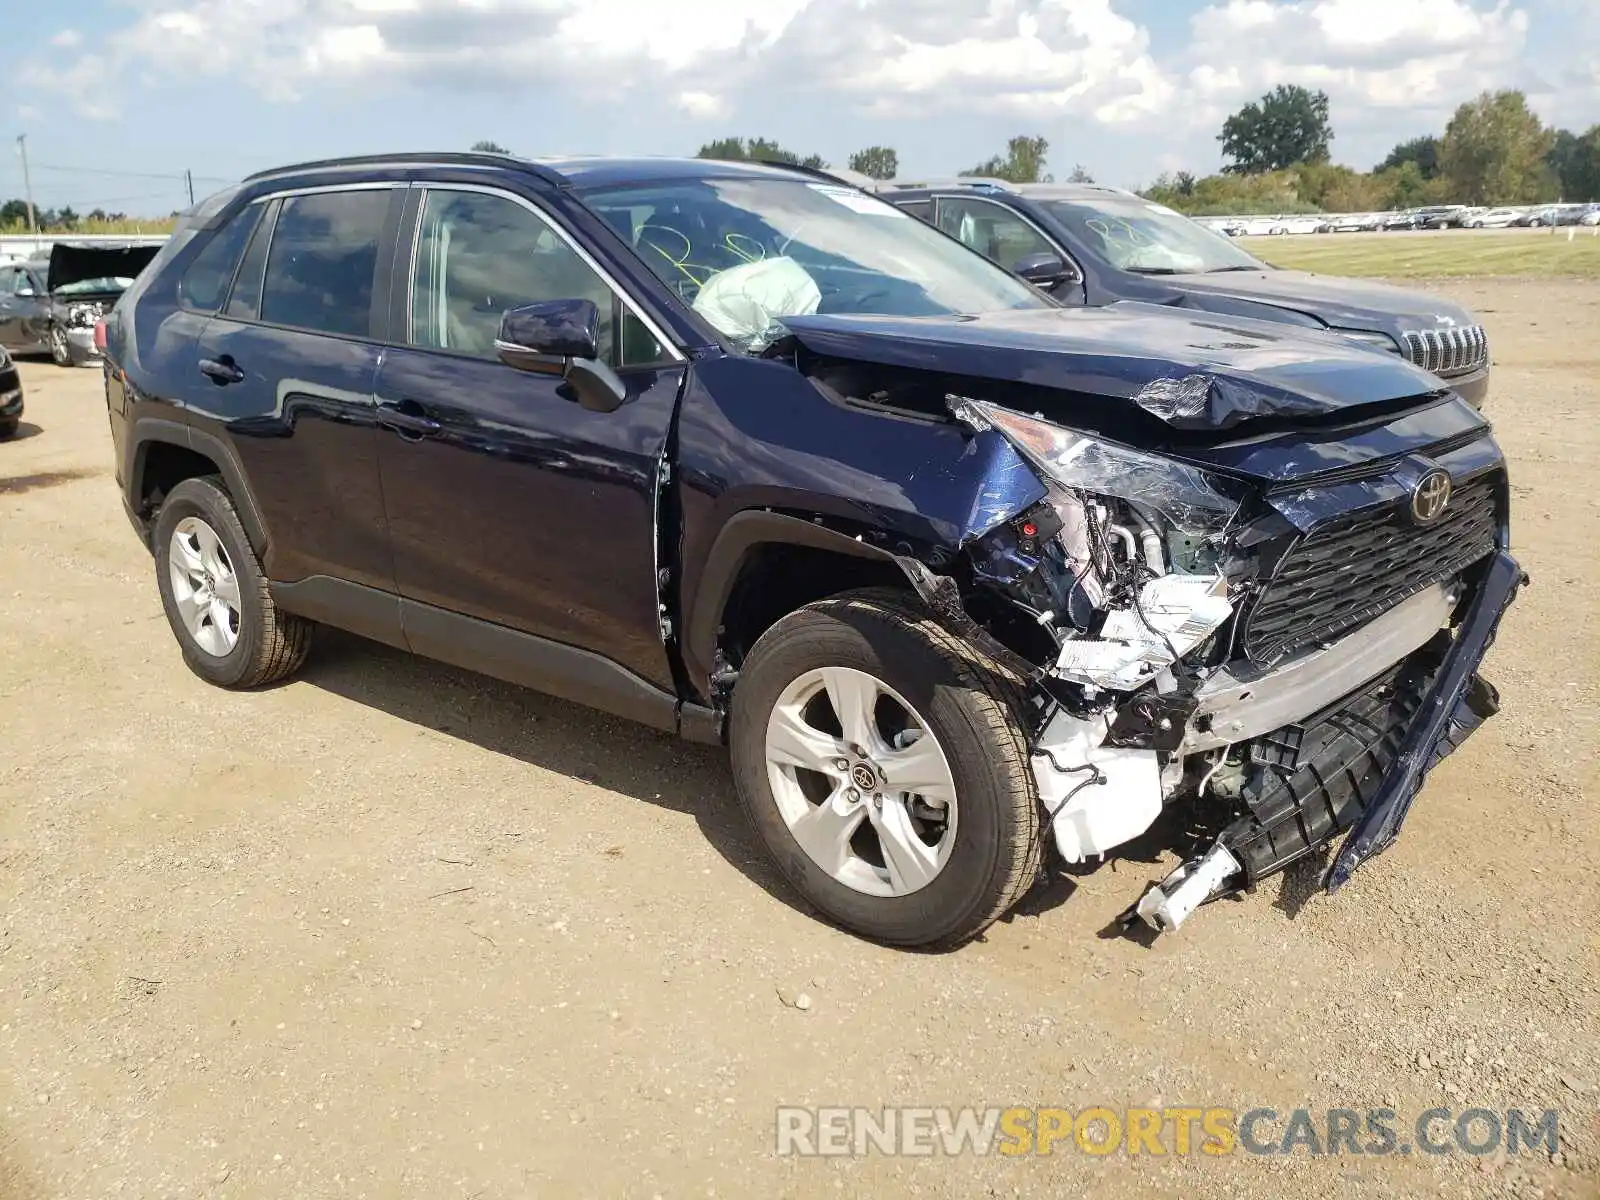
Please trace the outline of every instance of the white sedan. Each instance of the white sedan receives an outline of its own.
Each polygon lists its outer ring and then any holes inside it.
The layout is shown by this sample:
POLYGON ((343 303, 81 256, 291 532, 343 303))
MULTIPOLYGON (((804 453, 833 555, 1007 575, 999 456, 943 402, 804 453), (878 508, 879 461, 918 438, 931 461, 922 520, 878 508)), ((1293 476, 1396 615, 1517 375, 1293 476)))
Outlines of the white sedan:
POLYGON ((1472 215, 1466 222, 1468 228, 1506 228, 1520 215, 1517 210, 1506 208, 1494 208, 1472 215))

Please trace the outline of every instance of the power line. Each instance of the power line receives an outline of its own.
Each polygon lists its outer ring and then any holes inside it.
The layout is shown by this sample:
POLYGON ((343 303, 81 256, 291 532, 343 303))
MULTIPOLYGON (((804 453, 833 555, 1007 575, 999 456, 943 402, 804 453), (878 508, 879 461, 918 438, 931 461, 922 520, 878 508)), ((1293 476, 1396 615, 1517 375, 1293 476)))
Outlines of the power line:
MULTIPOLYGON (((63 173, 84 174, 110 177, 139 178, 157 180, 167 180, 183 183, 187 176, 187 172, 169 173, 140 172, 106 168, 69 166, 41 163, 33 163, 33 169, 63 173)), ((233 181, 222 177, 209 177, 195 175, 194 180, 205 182, 226 183, 233 181)))

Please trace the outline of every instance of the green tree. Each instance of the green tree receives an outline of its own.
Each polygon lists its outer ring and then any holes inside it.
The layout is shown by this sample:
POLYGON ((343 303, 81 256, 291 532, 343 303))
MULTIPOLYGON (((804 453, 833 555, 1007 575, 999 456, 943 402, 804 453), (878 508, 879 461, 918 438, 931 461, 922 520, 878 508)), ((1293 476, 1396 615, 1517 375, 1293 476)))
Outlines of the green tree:
POLYGON ((1314 92, 1297 85, 1279 85, 1259 100, 1246 105, 1226 120, 1217 139, 1222 142, 1224 156, 1234 161, 1225 169, 1232 173, 1252 174, 1285 168, 1298 163, 1326 161, 1333 135, 1329 119, 1329 101, 1325 92, 1314 92))
POLYGON ((1439 147, 1439 168, 1455 201, 1470 204, 1507 204, 1536 201, 1548 196, 1554 184, 1545 160, 1554 143, 1554 136, 1529 108, 1522 91, 1486 92, 1459 107, 1449 122, 1439 147))
POLYGON ((850 169, 878 180, 890 180, 896 176, 898 169, 897 152, 892 148, 881 146, 873 146, 858 151, 851 155, 848 164, 850 169))
POLYGON ((1600 200, 1600 125, 1596 125, 1580 136, 1566 130, 1554 132, 1552 146, 1546 157, 1546 164, 1555 178, 1561 199, 1572 201, 1589 201, 1600 200))
POLYGON ((1043 172, 1049 142, 1043 136, 1033 137, 1018 135, 1009 140, 1005 157, 995 156, 971 169, 961 172, 961 176, 975 176, 995 178, 1017 183, 1050 182, 1053 177, 1043 172))
POLYGON ((0 205, 0 225, 8 226, 15 225, 25 225, 28 218, 28 208, 25 200, 18 198, 12 198, 0 205))
POLYGON ((1396 145, 1385 159, 1374 168, 1374 175, 1409 162, 1416 162, 1424 179, 1434 179, 1438 173, 1439 138, 1430 135, 1417 137, 1396 145))
POLYGON ((726 161, 751 161, 789 164, 819 169, 827 165, 820 156, 814 154, 803 157, 782 147, 774 141, 763 138, 752 138, 748 140, 731 136, 702 145, 696 157, 726 161))
POLYGON ((512 153, 506 148, 491 140, 481 140, 472 144, 471 149, 474 152, 504 154, 512 153))

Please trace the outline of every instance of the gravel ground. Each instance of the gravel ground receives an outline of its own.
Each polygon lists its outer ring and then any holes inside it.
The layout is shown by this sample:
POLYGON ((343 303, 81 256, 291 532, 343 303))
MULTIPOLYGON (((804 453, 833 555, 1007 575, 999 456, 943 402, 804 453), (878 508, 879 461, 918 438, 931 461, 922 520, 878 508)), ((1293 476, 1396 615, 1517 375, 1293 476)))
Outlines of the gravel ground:
POLYGON ((1514 468, 1516 549, 1535 581, 1510 614, 1489 662, 1505 711, 1433 775, 1399 843, 1330 901, 1298 871, 1150 946, 1097 935, 1166 865, 1133 857, 1050 886, 981 942, 945 956, 896 952, 857 941, 810 918, 765 864, 735 807, 722 756, 574 707, 333 634, 294 683, 249 695, 214 691, 187 673, 161 614, 150 562, 120 513, 98 374, 24 363, 29 423, 0 462, 0 1196, 972 1196, 1085 1192, 1116 1196, 1600 1196, 1600 1055, 1596 784, 1600 471, 1600 284, 1499 281, 1436 285, 1486 315, 1498 363, 1491 410, 1514 468), (1023 1157, 790 1159, 773 1154, 776 1105, 1160 1105, 1397 1108, 1402 1128, 1429 1106, 1560 1109, 1562 1149, 1552 1156, 1023 1157))

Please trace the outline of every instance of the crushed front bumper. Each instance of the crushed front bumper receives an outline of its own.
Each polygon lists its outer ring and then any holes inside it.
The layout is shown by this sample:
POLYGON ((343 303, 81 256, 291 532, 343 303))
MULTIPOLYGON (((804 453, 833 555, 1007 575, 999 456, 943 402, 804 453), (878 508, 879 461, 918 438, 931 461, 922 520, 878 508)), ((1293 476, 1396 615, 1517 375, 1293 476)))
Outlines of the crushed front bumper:
POLYGON ((1493 689, 1478 677, 1477 669, 1493 641, 1499 622, 1528 576, 1504 548, 1489 560, 1481 586, 1423 701, 1421 710, 1403 739, 1397 755, 1376 796, 1366 808, 1329 871, 1326 883, 1329 892, 1337 890, 1364 861, 1386 848, 1395 839, 1428 770, 1492 712, 1493 689))
POLYGON ((1328 845, 1343 832, 1350 833, 1323 880, 1329 893, 1338 890, 1361 864, 1393 843, 1427 773, 1499 708, 1496 690, 1477 673, 1502 617, 1527 577, 1511 555, 1501 548, 1479 570, 1467 612, 1457 625, 1321 711, 1251 741, 1252 781, 1240 798, 1249 813, 1230 823, 1206 853, 1182 866, 1123 914, 1126 924, 1141 918, 1158 929, 1174 929, 1202 902, 1247 887, 1328 845))

